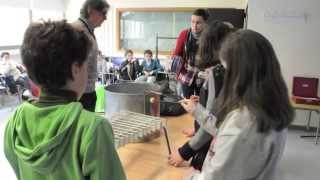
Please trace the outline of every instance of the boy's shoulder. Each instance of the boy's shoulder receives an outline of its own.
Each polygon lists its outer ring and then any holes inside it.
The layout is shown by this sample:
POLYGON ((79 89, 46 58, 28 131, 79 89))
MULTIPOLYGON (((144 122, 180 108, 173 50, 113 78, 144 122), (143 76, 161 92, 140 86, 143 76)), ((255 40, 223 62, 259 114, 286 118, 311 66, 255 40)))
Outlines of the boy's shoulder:
POLYGON ((98 134, 103 133, 107 133, 111 138, 112 134, 112 127, 109 121, 104 117, 93 112, 88 111, 83 109, 80 115, 78 120, 77 125, 78 133, 80 129, 82 136, 86 137, 88 137, 84 139, 91 139, 98 134))
POLYGON ((99 115, 94 112, 93 112, 83 109, 81 112, 80 116, 79 117, 79 123, 86 125, 90 125, 89 124, 93 125, 93 124, 97 125, 103 123, 104 121, 108 121, 103 116, 99 115))

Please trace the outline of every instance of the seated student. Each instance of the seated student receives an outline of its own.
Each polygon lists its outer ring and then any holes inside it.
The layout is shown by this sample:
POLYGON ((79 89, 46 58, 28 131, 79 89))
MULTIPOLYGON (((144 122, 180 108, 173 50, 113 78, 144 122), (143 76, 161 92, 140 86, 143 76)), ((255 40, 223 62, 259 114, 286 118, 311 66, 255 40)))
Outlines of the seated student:
POLYGON ((120 78, 124 80, 129 80, 134 81, 136 79, 139 72, 139 65, 138 61, 136 61, 133 57, 133 51, 129 49, 125 51, 125 56, 126 60, 121 64, 119 69, 120 71, 120 78))
POLYGON ((275 173, 284 150, 287 132, 287 128, 293 119, 294 112, 290 104, 287 87, 282 76, 279 62, 271 44, 268 40, 259 33, 249 30, 239 30, 227 37, 219 53, 222 64, 226 69, 223 86, 219 96, 211 111, 205 110, 201 105, 197 103, 198 97, 192 96, 190 100, 185 100, 181 103, 187 111, 193 115, 200 125, 204 129, 215 137, 212 143, 202 168, 201 172, 192 170, 187 174, 186 179, 193 180, 241 180, 249 179, 260 180, 276 180, 275 173))
POLYGON ((156 81, 156 77, 155 77, 157 73, 158 72, 162 70, 162 68, 159 62, 159 61, 152 59, 152 51, 148 49, 144 51, 144 59, 141 65, 141 67, 143 75, 137 78, 136 80, 137 82, 146 81, 149 83, 153 83, 156 81))
POLYGON ((122 180, 126 178, 120 161, 114 146, 113 132, 110 124, 106 119, 84 109, 78 101, 84 92, 86 87, 86 83, 88 79, 87 70, 88 63, 87 58, 89 50, 92 46, 90 41, 83 31, 76 29, 65 21, 32 23, 25 32, 23 43, 21 49, 21 55, 29 76, 31 80, 41 87, 41 94, 38 101, 28 101, 19 106, 7 123, 4 138, 4 152, 13 169, 18 179, 35 180, 58 179, 69 179, 78 180, 89 179, 93 180, 112 179, 122 180))
POLYGON ((6 83, 9 88, 10 93, 13 94, 17 93, 18 90, 16 85, 16 81, 19 79, 20 73, 19 69, 17 68, 17 64, 12 61, 10 57, 10 53, 8 52, 3 52, 1 55, 0 72, 4 77, 4 79, 6 83))

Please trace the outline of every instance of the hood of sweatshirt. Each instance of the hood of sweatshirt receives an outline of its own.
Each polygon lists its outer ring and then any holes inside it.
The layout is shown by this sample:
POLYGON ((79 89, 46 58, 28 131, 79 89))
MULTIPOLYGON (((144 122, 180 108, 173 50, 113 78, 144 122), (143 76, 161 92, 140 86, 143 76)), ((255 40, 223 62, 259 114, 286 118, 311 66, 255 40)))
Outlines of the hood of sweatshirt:
POLYGON ((12 128, 12 132, 14 151, 20 160, 34 168, 37 171, 43 173, 49 172, 53 170, 64 155, 67 146, 77 121, 82 109, 82 105, 77 102, 72 102, 67 104, 44 107, 38 107, 28 102, 21 105, 14 115, 11 127, 12 128))

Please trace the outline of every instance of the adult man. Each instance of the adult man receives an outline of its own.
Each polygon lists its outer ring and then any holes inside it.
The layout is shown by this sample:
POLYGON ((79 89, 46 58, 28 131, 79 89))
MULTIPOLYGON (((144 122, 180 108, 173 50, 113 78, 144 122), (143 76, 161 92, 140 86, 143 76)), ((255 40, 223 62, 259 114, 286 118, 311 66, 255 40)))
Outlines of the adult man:
POLYGON ((199 95, 201 85, 196 83, 197 77, 197 69, 195 66, 195 61, 198 48, 198 40, 203 29, 204 24, 206 20, 207 20, 209 16, 206 10, 202 9, 196 9, 191 17, 191 28, 185 29, 181 31, 177 40, 176 47, 174 53, 175 60, 181 60, 182 61, 181 65, 176 72, 177 74, 177 78, 182 85, 183 96, 188 98, 192 95, 199 95))
POLYGON ((97 97, 95 91, 95 85, 98 75, 97 70, 97 66, 98 48, 96 39, 94 33, 94 29, 100 26, 106 19, 107 13, 109 8, 109 4, 104 0, 86 0, 82 7, 80 11, 80 17, 77 21, 73 23, 74 26, 84 30, 84 32, 89 38, 93 45, 91 50, 88 56, 88 81, 86 89, 83 95, 80 100, 84 108, 90 111, 94 111, 97 97))

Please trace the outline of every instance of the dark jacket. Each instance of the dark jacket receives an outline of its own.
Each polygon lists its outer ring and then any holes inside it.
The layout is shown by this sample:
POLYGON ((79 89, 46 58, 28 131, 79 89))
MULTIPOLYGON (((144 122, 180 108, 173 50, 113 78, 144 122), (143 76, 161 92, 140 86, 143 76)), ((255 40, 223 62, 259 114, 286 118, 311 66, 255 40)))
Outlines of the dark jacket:
POLYGON ((126 80, 134 80, 136 79, 139 72, 139 65, 138 61, 133 61, 129 63, 129 62, 130 61, 126 60, 121 64, 120 69, 120 73, 121 79, 126 80))

